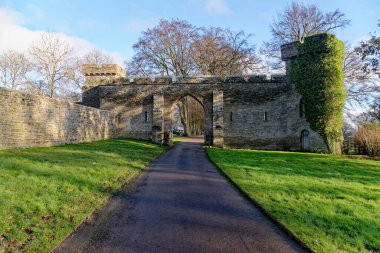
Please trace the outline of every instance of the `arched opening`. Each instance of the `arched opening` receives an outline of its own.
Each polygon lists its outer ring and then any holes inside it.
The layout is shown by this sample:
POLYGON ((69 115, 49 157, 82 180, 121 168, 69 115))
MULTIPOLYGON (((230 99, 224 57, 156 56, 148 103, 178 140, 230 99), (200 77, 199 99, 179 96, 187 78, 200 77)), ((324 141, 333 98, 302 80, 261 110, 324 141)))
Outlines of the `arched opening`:
POLYGON ((301 133, 301 150, 304 151, 310 151, 310 142, 309 131, 305 130, 304 129, 301 133))
POLYGON ((186 95, 178 100, 173 106, 172 111, 172 125, 173 137, 175 138, 179 136, 190 137, 199 137, 204 136, 205 130, 205 110, 203 104, 196 98, 190 95, 186 95))

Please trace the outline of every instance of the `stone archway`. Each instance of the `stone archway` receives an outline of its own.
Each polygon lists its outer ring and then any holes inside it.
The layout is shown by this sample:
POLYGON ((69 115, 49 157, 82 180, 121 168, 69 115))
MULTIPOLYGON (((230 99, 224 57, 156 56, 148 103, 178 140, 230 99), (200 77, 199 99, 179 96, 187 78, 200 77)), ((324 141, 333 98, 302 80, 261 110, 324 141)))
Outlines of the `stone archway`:
POLYGON ((222 147, 224 143, 223 138, 223 90, 212 88, 208 85, 190 85, 186 83, 181 84, 168 86, 152 94, 153 98, 152 105, 152 139, 154 142, 172 144, 172 111, 173 105, 179 101, 183 97, 190 95, 203 105, 205 118, 204 133, 206 145, 212 145, 222 147))
POLYGON ((205 107, 203 103, 203 97, 199 98, 191 94, 187 94, 176 101, 172 104, 171 108, 169 108, 172 113, 171 118, 172 126, 172 130, 176 129, 175 119, 180 120, 183 125, 184 129, 183 129, 186 134, 191 135, 200 135, 205 136, 204 132, 205 120, 205 107), (181 104, 185 103, 185 101, 188 105, 186 112, 182 110, 182 116, 181 113, 181 104), (175 110, 176 106, 178 109, 178 114, 176 119, 175 117, 175 110))
POLYGON ((204 133, 205 143, 208 145, 212 145, 222 147, 223 145, 223 92, 205 92, 203 91, 195 92, 184 89, 179 92, 174 93, 172 92, 165 92, 153 95, 153 118, 152 137, 153 141, 160 143, 171 144, 172 142, 172 107, 182 98, 189 95, 196 99, 204 108, 204 118, 205 116, 204 133))

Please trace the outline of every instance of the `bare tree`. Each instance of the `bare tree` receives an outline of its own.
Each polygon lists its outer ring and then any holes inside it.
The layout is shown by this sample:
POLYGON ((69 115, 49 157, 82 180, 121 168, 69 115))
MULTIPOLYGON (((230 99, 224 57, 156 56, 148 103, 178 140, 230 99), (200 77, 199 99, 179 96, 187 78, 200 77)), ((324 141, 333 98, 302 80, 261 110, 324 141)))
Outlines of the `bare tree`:
POLYGON ((196 28, 187 22, 182 20, 175 19, 171 21, 161 20, 157 26, 145 31, 133 47, 136 53, 132 60, 128 65, 127 71, 132 75, 147 75, 151 74, 172 75, 178 75, 187 76, 192 71, 193 67, 190 55, 189 56, 191 42, 196 32, 196 28))
POLYGON ((81 60, 83 63, 84 64, 95 64, 99 65, 104 64, 110 64, 114 63, 114 61, 113 57, 97 49, 93 49, 84 55, 81 59, 81 60))
POLYGON ((75 85, 79 90, 81 89, 85 81, 85 78, 82 71, 82 66, 85 64, 94 64, 98 65, 105 64, 113 64, 114 60, 112 56, 108 55, 97 49, 93 49, 81 57, 76 57, 72 68, 69 68, 70 72, 69 74, 69 78, 75 85))
POLYGON ((64 86, 69 84, 72 71, 72 68, 75 67, 73 59, 73 48, 54 33, 48 32, 42 34, 40 39, 31 45, 29 52, 32 57, 33 63, 35 67, 35 71, 40 75, 41 80, 46 86, 46 96, 53 97, 57 94, 57 89, 64 88, 64 86))
POLYGON ((8 50, 3 52, 0 56, 0 82, 3 87, 14 90, 20 87, 25 87, 30 81, 27 76, 30 72, 32 68, 31 63, 27 56, 23 53, 19 53, 12 50, 8 50))
POLYGON ((272 39, 264 44, 260 51, 270 58, 274 58, 275 62, 275 67, 278 67, 280 62, 280 46, 283 44, 298 41, 302 42, 306 36, 308 36, 324 32, 330 32, 330 33, 339 28, 343 29, 350 24, 350 20, 346 19, 344 14, 338 8, 335 11, 323 13, 315 4, 307 5, 302 3, 292 2, 292 4, 285 9, 284 13, 279 13, 271 26, 272 39))
POLYGON ((199 69, 202 74, 207 75, 216 75, 224 72, 225 59, 227 52, 227 44, 224 37, 224 33, 223 29, 219 28, 211 28, 209 29, 201 28, 202 34, 197 34, 191 46, 191 56, 197 69, 199 69))
MULTIPOLYGON (((365 62, 364 71, 367 73, 374 73, 378 75, 380 78, 380 37, 375 35, 372 35, 370 39, 366 41, 362 41, 360 45, 356 49, 358 53, 362 56, 362 60, 365 62)), ((378 27, 380 27, 380 23, 379 22, 378 27)))
POLYGON ((132 75, 179 75, 186 76, 192 74, 217 75, 225 76, 228 75, 234 75, 257 71, 260 61, 259 57, 255 53, 255 47, 250 42, 251 34, 245 35, 243 31, 238 32, 234 32, 228 29, 217 28, 213 27, 209 28, 198 28, 193 26, 187 22, 182 20, 161 20, 157 26, 144 32, 142 36, 134 46, 135 54, 131 62, 127 63, 127 71, 132 75))
POLYGON ((204 110, 202 104, 194 98, 190 96, 186 96, 180 100, 177 104, 179 108, 181 122, 184 128, 184 133, 186 136, 193 135, 201 135, 204 130, 204 110))
POLYGON ((350 44, 346 44, 345 49, 345 56, 343 64, 344 78, 344 82, 346 87, 347 93, 347 100, 351 105, 355 104, 362 105, 368 102, 369 99, 374 97, 376 93, 380 91, 379 82, 378 78, 371 72, 365 71, 366 63, 362 60, 362 56, 355 47, 351 46, 350 44))
POLYGON ((366 111, 356 116, 355 120, 357 124, 359 124, 365 122, 380 122, 380 97, 376 97, 369 106, 369 109, 366 111))
POLYGON ((195 38, 191 48, 191 56, 197 69, 197 71, 205 75, 218 75, 222 76, 233 75, 237 75, 245 73, 254 73, 260 70, 260 58, 255 53, 255 49, 254 45, 250 44, 249 40, 252 35, 250 34, 246 36, 243 31, 238 32, 234 32, 228 29, 216 28, 212 27, 208 29, 204 28, 200 29, 201 33, 195 38))

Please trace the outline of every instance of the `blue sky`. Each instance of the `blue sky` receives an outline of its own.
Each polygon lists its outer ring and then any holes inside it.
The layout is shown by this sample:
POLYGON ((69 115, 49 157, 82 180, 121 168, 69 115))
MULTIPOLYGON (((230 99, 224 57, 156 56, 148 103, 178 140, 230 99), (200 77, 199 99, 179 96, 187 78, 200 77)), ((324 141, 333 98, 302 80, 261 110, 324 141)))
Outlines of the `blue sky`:
MULTIPOLYGON (((235 31, 243 30, 247 33, 254 34, 253 41, 259 49, 263 41, 270 39, 269 26, 276 14, 284 9, 292 1, 282 0, 176 0, 166 1, 162 0, 110 1, 58 0, 42 1, 0 0, 0 20, 9 17, 6 22, 0 25, 0 40, 4 40, 1 34, 5 34, 10 28, 26 32, 31 35, 35 31, 48 30, 61 33, 71 38, 80 39, 84 48, 87 44, 96 47, 125 59, 130 59, 133 54, 132 46, 137 40, 142 31, 157 24, 160 18, 168 19, 175 18, 184 19, 197 26, 213 26, 228 27, 235 31)), ((366 37, 375 30, 380 16, 380 0, 325 0, 313 1, 305 1, 305 3, 315 3, 324 11, 331 11, 339 8, 352 22, 351 26, 342 31, 337 31, 337 35, 341 40, 354 42, 366 37)), ((27 40, 31 36, 25 35, 22 40, 27 40)), ((0 49, 7 46, 0 43, 0 49)), ((13 41, 20 41, 19 37, 13 41)), ((12 43, 14 47, 18 44, 12 43)))

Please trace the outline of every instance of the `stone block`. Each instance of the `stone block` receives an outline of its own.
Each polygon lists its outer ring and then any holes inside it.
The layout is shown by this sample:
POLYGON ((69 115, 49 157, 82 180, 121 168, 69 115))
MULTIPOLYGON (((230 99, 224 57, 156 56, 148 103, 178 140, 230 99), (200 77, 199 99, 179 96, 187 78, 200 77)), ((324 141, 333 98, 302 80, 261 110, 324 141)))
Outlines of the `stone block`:
POLYGON ((278 74, 274 74, 272 75, 271 76, 271 81, 274 82, 285 82, 287 81, 287 77, 286 75, 278 74))
POLYGON ((243 76, 227 76, 225 79, 225 83, 246 83, 246 81, 243 76))
POLYGON ((283 61, 287 61, 294 57, 298 55, 298 50, 296 44, 297 43, 290 43, 282 45, 281 46, 281 58, 283 61))
POLYGON ((154 84, 153 80, 149 77, 135 77, 134 80, 134 84, 139 85, 145 85, 154 84))
POLYGON ((158 76, 160 77, 155 77, 154 83, 157 84, 171 84, 172 82, 173 81, 171 76, 158 76))
POLYGON ((247 82, 250 83, 259 83, 266 82, 267 80, 267 75, 249 75, 247 78, 247 82))

